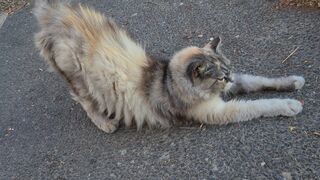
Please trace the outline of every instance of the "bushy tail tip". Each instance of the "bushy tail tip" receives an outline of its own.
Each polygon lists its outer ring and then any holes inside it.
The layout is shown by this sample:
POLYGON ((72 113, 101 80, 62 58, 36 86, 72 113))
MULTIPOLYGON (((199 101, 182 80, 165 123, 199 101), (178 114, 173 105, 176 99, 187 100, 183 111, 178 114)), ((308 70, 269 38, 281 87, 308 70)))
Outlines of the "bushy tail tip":
POLYGON ((66 3, 66 1, 56 0, 35 0, 34 8, 33 9, 33 13, 37 19, 40 26, 43 26, 47 24, 53 17, 54 16, 53 11, 59 7, 61 5, 66 3))

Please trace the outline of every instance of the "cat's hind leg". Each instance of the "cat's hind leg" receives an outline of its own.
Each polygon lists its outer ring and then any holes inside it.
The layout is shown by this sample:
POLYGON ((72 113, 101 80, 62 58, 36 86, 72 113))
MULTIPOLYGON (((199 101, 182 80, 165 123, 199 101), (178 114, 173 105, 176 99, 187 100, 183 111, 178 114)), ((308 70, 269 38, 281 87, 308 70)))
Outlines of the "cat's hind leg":
POLYGON ((247 93, 261 91, 269 90, 280 91, 292 91, 297 90, 302 88, 305 82, 305 79, 301 76, 292 76, 273 78, 264 77, 245 74, 232 74, 232 78, 233 82, 228 83, 225 89, 225 93, 228 95, 235 95, 241 93, 247 93))
POLYGON ((80 97, 72 93, 71 93, 73 97, 74 100, 80 103, 83 108, 86 112, 88 116, 95 125, 100 129, 107 133, 112 133, 116 131, 118 129, 119 123, 120 120, 114 117, 108 117, 106 113, 104 112, 100 113, 97 107, 97 104, 92 98, 88 97, 80 97))
POLYGON ((88 87, 84 78, 85 78, 83 64, 81 63, 83 54, 83 50, 81 38, 78 37, 73 34, 63 34, 67 31, 55 32, 56 28, 45 28, 35 36, 36 45, 40 50, 40 54, 45 58, 48 63, 57 73, 61 75, 69 86, 73 99, 80 103, 93 123, 100 129, 108 133, 111 133, 117 130, 119 124, 120 118, 111 118, 105 115, 104 110, 95 99, 98 98, 93 98, 89 91, 88 87))

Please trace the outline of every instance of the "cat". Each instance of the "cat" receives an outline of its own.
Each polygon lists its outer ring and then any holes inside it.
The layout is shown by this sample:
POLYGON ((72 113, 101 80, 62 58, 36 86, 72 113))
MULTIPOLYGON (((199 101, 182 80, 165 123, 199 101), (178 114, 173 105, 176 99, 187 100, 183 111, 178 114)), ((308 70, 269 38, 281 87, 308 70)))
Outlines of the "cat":
POLYGON ((294 116, 302 111, 302 103, 294 99, 284 99, 236 100, 224 101, 221 97, 221 93, 230 94, 247 93, 265 90, 290 91, 301 89, 306 81, 300 76, 292 76, 273 78, 234 73, 230 72, 230 61, 221 51, 222 41, 220 36, 212 39, 203 47, 189 46, 175 53, 170 60, 162 60, 149 56, 142 47, 131 39, 124 30, 120 29, 113 20, 88 7, 57 0, 38 0, 35 5, 34 12, 40 28, 39 32, 35 34, 35 43, 41 55, 52 68, 65 79, 70 88, 70 92, 74 100, 80 103, 93 123, 100 129, 108 133, 112 133, 117 130, 120 120, 127 126, 131 126, 134 122, 138 130, 144 126, 166 128, 172 126, 176 121, 191 120, 206 124, 225 124, 250 120, 261 117, 286 116, 294 116))

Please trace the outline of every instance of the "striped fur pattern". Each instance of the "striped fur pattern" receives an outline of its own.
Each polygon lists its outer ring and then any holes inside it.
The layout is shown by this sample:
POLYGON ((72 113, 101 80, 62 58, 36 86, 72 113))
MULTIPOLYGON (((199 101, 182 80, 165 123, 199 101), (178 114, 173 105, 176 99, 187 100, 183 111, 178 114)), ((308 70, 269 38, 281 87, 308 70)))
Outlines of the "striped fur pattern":
POLYGON ((264 116, 275 116, 280 115, 293 116, 302 111, 302 106, 300 102, 292 99, 268 99, 252 101, 223 101, 220 97, 221 93, 234 94, 242 92, 253 92, 267 89, 288 91, 302 88, 304 84, 304 78, 297 76, 293 76, 278 78, 268 78, 256 76, 231 73, 229 69, 230 62, 221 51, 221 38, 215 38, 202 48, 193 46, 185 48, 174 54, 170 60, 162 60, 149 56, 142 47, 131 39, 126 32, 119 28, 112 19, 106 17, 92 9, 81 5, 72 5, 67 2, 61 2, 57 0, 38 0, 35 6, 34 13, 38 21, 40 30, 35 36, 36 47, 40 50, 40 54, 55 71, 63 77, 70 87, 70 92, 74 100, 80 103, 88 116, 97 127, 108 133, 112 133, 118 128, 119 122, 123 121, 126 126, 136 125, 138 129, 142 128, 145 124, 151 127, 169 127, 179 120, 191 119, 200 122, 210 124, 225 124, 233 122, 245 121, 264 116))

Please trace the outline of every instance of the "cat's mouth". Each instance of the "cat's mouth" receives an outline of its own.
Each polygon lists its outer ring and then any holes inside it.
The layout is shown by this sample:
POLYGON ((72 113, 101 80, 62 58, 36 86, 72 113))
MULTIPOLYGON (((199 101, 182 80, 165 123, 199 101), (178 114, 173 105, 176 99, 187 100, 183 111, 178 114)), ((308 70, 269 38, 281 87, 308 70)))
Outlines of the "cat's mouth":
POLYGON ((216 79, 212 84, 210 87, 211 88, 218 83, 225 83, 232 82, 232 79, 231 78, 226 76, 227 77, 224 77, 220 79, 216 79))
POLYGON ((219 80, 215 80, 211 86, 210 85, 210 89, 212 89, 214 85, 218 82, 219 82, 219 80))
POLYGON ((225 76, 221 78, 219 78, 214 82, 218 82, 223 83, 223 82, 228 83, 229 82, 233 82, 230 76, 225 76))

